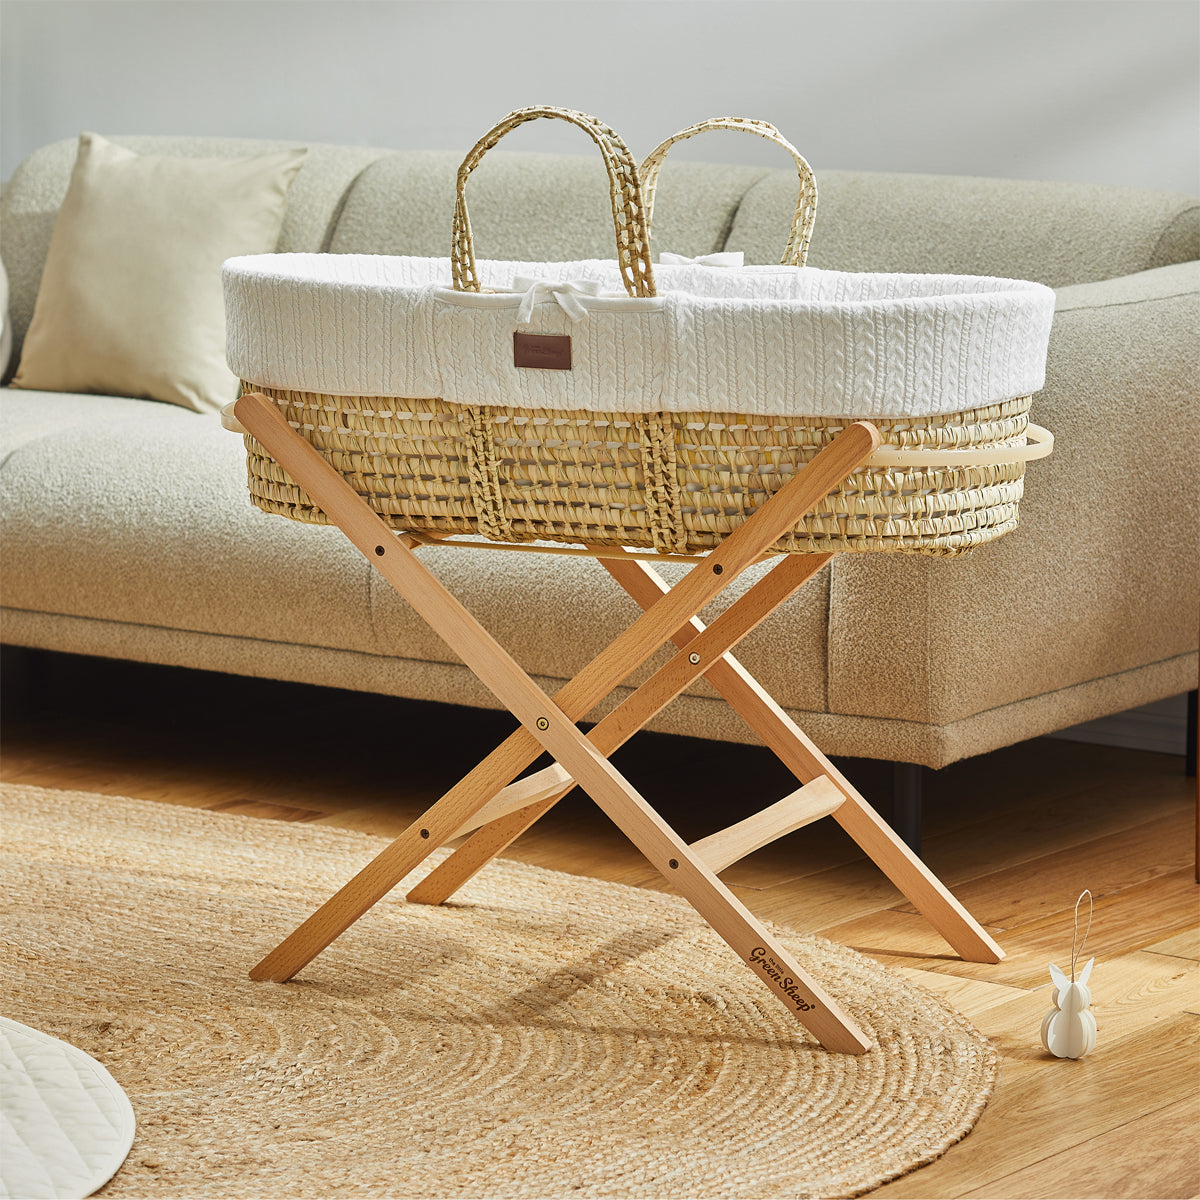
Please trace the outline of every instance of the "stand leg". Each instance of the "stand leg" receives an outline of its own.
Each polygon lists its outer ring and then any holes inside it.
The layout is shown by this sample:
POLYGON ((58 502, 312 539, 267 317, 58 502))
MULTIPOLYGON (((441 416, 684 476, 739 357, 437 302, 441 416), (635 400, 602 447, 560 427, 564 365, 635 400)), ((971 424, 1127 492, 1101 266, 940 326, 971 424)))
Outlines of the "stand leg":
POLYGON ((816 1037, 829 1050, 861 1054, 871 1045, 837 1003, 805 972, 673 830, 658 815, 571 722, 553 719, 544 735, 546 748, 554 755, 662 875, 675 885, 703 918, 816 1037))
POLYGON ((251 979, 284 982, 296 974, 424 860, 434 848, 450 838, 465 821, 541 753, 541 745, 524 730, 519 730, 444 796, 288 936, 250 971, 251 979))

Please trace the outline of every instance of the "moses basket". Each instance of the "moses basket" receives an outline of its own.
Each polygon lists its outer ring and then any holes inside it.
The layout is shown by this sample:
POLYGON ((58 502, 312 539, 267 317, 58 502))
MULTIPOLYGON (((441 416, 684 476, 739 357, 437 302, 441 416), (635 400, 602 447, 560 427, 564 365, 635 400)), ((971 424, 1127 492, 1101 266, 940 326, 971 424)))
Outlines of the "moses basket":
MULTIPOLYGON (((315 254, 262 255, 231 259, 224 266, 229 364, 247 389, 265 394, 393 528, 439 536, 474 535, 502 543, 580 543, 686 556, 714 548, 851 421, 867 419, 880 431, 883 447, 772 548, 778 552, 886 551, 958 556, 1015 528, 1026 462, 1050 452, 1052 437, 1028 420, 1031 397, 1043 384, 1053 291, 1031 282, 968 276, 836 272, 804 267, 816 209, 816 188, 807 162, 771 125, 737 118, 714 119, 683 131, 659 146, 639 168, 613 130, 584 114, 540 107, 511 114, 470 150, 459 171, 450 258, 315 254), (617 259, 566 263, 475 261, 465 182, 486 151, 520 123, 545 115, 567 119, 594 138, 609 173, 617 259), (712 127, 747 130, 783 145, 796 161, 801 187, 794 223, 780 266, 747 267, 732 253, 691 260, 667 254, 652 266, 649 228, 659 168, 672 143, 712 127)), ((250 493, 257 507, 301 521, 324 524, 327 518, 252 437, 247 436, 250 493)))

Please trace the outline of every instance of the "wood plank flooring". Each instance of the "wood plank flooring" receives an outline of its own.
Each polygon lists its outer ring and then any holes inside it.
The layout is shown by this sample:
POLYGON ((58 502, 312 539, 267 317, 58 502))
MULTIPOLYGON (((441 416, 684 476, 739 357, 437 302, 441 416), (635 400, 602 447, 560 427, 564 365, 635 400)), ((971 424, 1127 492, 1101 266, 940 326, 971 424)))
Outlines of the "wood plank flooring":
MULTIPOLYGON (((1004 1066, 996 1093, 973 1133, 936 1162, 873 1193, 898 1197, 1196 1197, 1200 1190, 1200 908, 1193 864, 1196 792, 1180 758, 1041 738, 933 773, 927 782, 924 857, 1009 953, 997 967, 962 963, 831 820, 800 830, 731 867, 723 877, 757 915, 843 941, 902 971, 965 1012, 1001 1051, 1004 1066), (1095 1052, 1078 1062, 1048 1058, 1039 1042, 1040 1021, 1050 1002, 1047 963, 1069 961, 1074 901, 1085 886, 1096 898, 1087 954, 1098 957, 1091 983, 1099 1032, 1095 1052)), ((147 666, 38 654, 7 666, 0 743, 0 779, 395 835, 515 726, 504 714, 147 666), (251 715, 263 738, 256 746, 239 742, 238 725, 251 715), (390 771, 398 748, 404 772, 390 771)), ((642 734, 615 756, 618 765, 686 838, 696 840, 780 798, 796 784, 764 749, 642 734)), ((652 888, 668 887, 584 795, 574 793, 505 853, 556 869, 652 888)), ((887 816, 891 767, 863 760, 839 760, 837 765, 887 816)))

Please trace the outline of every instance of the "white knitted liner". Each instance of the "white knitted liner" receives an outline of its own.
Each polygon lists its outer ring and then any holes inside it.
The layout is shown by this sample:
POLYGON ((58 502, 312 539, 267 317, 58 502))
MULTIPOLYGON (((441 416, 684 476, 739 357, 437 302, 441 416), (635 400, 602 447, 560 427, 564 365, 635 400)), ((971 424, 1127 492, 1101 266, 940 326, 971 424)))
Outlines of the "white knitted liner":
POLYGON ((453 291, 449 258, 280 253, 232 258, 224 264, 228 364, 237 376, 265 386, 331 395, 440 398, 457 404, 615 412, 709 412, 772 416, 924 417, 972 409, 1037 392, 1042 386, 1055 297, 1051 289, 1037 283, 972 276, 848 273, 787 266, 737 268, 655 265, 657 297, 632 299, 623 291, 615 262, 595 260, 561 263, 477 262, 484 293, 453 291), (554 282, 597 281, 602 289, 598 296, 574 295, 587 314, 574 322, 551 294, 540 295, 527 324, 517 322, 524 291, 510 290, 517 276, 554 282), (513 332, 570 335, 571 370, 516 368, 513 361, 513 332))

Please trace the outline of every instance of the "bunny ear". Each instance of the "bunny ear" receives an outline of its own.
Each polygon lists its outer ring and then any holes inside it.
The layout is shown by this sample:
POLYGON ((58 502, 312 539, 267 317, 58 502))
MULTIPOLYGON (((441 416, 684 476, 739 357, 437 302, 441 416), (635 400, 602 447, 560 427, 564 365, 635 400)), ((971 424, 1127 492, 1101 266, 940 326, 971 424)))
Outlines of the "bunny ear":
POLYGON ((1049 968, 1052 979, 1057 988, 1064 991, 1070 985, 1070 981, 1062 971, 1055 964, 1050 963, 1049 968))
POLYGON ((1095 961, 1094 956, 1085 966, 1079 976, 1078 981, 1081 984, 1086 984, 1095 961))

